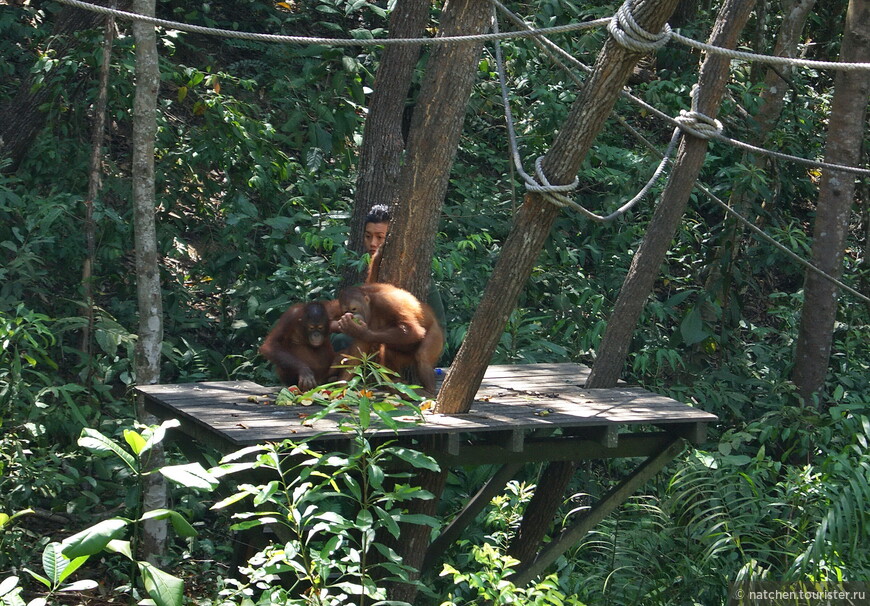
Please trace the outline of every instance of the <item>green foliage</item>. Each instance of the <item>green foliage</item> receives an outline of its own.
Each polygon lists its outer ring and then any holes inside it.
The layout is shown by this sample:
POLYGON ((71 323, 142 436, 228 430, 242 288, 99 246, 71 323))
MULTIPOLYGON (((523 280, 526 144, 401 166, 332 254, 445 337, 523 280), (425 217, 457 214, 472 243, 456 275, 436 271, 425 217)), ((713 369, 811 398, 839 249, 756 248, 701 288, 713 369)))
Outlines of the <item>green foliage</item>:
POLYGON ((583 606, 582 602, 573 596, 566 596, 560 589, 556 575, 552 574, 531 586, 524 588, 516 587, 508 578, 513 572, 519 561, 500 552, 490 544, 472 547, 473 561, 481 567, 477 571, 461 571, 446 563, 442 576, 451 575, 456 588, 440 606, 454 606, 472 604, 491 604, 495 605, 512 604, 546 605, 559 606, 566 605, 583 606))
MULTIPOLYGON (((724 582, 752 576, 825 579, 866 577, 867 428, 870 358, 868 308, 842 300, 827 383, 816 410, 798 408, 789 373, 802 302, 803 271, 768 244, 742 236, 722 263, 711 252, 732 236, 723 212, 699 196, 692 199, 634 335, 624 378, 720 415, 709 446, 677 463, 668 482, 654 486, 596 529, 583 546, 557 565, 559 587, 514 588, 504 579, 513 563, 502 555, 531 492, 533 476, 513 484, 449 552, 454 572, 434 599, 484 599, 555 599, 559 592, 593 603, 715 604, 724 602, 724 582)), ((40 568, 39 556, 57 549, 23 513, 35 507, 72 516, 75 523, 135 499, 135 483, 157 431, 124 431, 131 407, 121 395, 133 382, 132 362, 137 318, 128 181, 134 42, 123 22, 111 63, 107 135, 102 154, 103 188, 94 205, 97 239, 95 352, 87 359, 80 349, 82 214, 102 31, 79 31, 69 46, 53 31, 58 11, 44 3, 10 3, 0 14, 0 104, 29 89, 45 92, 44 126, 17 172, 0 174, 0 525, 0 569, 40 568), (83 440, 95 453, 69 452, 84 427, 83 440)), ((360 260, 344 246, 363 122, 381 50, 269 44, 162 31, 157 158, 158 222, 166 332, 163 380, 249 379, 273 384, 271 369, 257 354, 257 344, 287 305, 312 298, 333 298, 341 269, 360 260)), ((648 199, 612 225, 597 225, 569 212, 561 214, 498 344, 496 362, 593 361, 612 306, 654 208, 658 185, 648 199)), ((448 312, 446 362, 456 353, 523 195, 509 163, 493 59, 483 55, 445 202, 433 269, 448 312)), ((390 537, 405 495, 391 495, 380 516, 371 501, 390 494, 388 459, 426 465, 407 452, 368 447, 359 453, 289 459, 324 496, 338 491, 322 474, 354 469, 333 481, 343 492, 332 509, 316 494, 300 505, 323 507, 327 518, 304 514, 319 533, 298 538, 298 553, 276 545, 249 564, 250 584, 236 598, 285 599, 271 574, 308 556, 310 575, 332 591, 323 553, 331 540, 341 557, 381 544, 362 530, 380 526, 390 537), (368 482, 368 498, 357 497, 353 485, 368 482), (382 473, 360 471, 373 457, 382 473)), ((748 216, 788 247, 806 254, 819 172, 778 160, 758 169, 737 150, 712 143, 701 179, 725 200, 733 190, 747 192, 748 216)), ((373 38, 386 36, 388 6, 364 1, 270 2, 254 0, 189 3, 170 0, 159 9, 178 20, 226 28, 289 34, 373 38)), ((577 85, 528 40, 504 41, 513 110, 526 168, 548 148, 577 95, 577 85)), ((658 161, 613 121, 603 131, 580 168, 580 199, 591 209, 607 211, 633 195, 658 161)), ((793 70, 785 109, 767 145, 804 157, 822 157, 833 80, 829 72, 793 70)), ((288 397, 297 404, 310 399, 312 415, 346 409, 357 441, 374 422, 393 427, 414 421, 419 400, 384 395, 357 379, 350 386, 288 397)), ((656 79, 633 86, 634 91, 670 115, 688 107, 698 57, 674 44, 656 53, 656 79)), ((731 136, 750 140, 757 125, 743 116, 759 107, 759 75, 742 63, 733 66, 721 114, 731 136)), ((619 3, 542 0, 511 6, 536 26, 551 26, 610 15, 619 3)), ((818 4, 806 32, 806 57, 836 60, 846 0, 818 4)), ((621 100, 616 111, 662 149, 672 129, 621 100)), ((848 278, 860 270, 866 247, 866 217, 855 215, 844 266, 848 278)), ((740 45, 759 44, 768 52, 780 16, 771 9, 748 29, 740 45)), ((575 58, 592 57, 606 35, 598 29, 558 39, 575 58)), ((176 482, 208 490, 215 480, 199 468, 176 464, 161 471, 176 482)), ((612 485, 621 470, 616 463, 593 468, 581 490, 595 493, 612 485)), ((336 568, 358 593, 381 591, 365 581, 371 570, 345 560, 336 568)), ((178 592, 178 584, 141 562, 136 573, 150 592, 178 592)), ((243 498, 275 506, 286 516, 291 499, 263 484, 243 498)), ((681 32, 705 39, 717 7, 700 7, 681 32)), ((100 540, 135 529, 141 514, 101 525, 87 536, 100 540)), ((456 499, 481 482, 481 470, 458 470, 454 476, 456 499)), ((3 604, 23 604, 18 579, 0 583, 3 604)), ((38 574, 59 588, 62 561, 38 574)), ((201 514, 206 505, 182 494, 178 502, 201 514)), ((400 578, 408 572, 400 567, 381 571, 400 578)), ((238 523, 262 522, 256 513, 238 523)))
MULTIPOLYGON (((120 554, 135 563, 145 590, 158 606, 180 606, 183 598, 183 581, 159 569, 152 564, 137 558, 137 536, 134 532, 132 541, 123 538, 131 527, 148 520, 168 520, 177 534, 183 537, 196 536, 196 531, 180 513, 165 508, 142 513, 134 518, 116 517, 102 521, 67 538, 54 549, 53 555, 65 567, 61 572, 66 573, 53 580, 49 586, 53 590, 66 576, 90 557, 103 552, 120 554)), ((159 472, 167 478, 184 486, 197 489, 211 490, 217 486, 217 482, 199 463, 180 466, 165 466, 158 469, 148 469, 148 459, 151 449, 162 442, 168 429, 178 425, 178 421, 168 421, 158 426, 144 427, 141 432, 129 429, 124 430, 124 439, 128 448, 93 429, 85 428, 79 441, 79 445, 99 454, 116 456, 130 471, 138 482, 137 491, 146 475, 159 472)), ((141 503, 141 497, 132 499, 132 503, 141 503)))
MULTIPOLYGON (((368 435, 374 412, 388 428, 398 429, 402 420, 393 415, 398 399, 391 395, 375 398, 373 390, 383 380, 382 369, 363 363, 338 397, 330 399, 321 413, 345 411, 352 415, 346 426, 353 434, 348 452, 321 453, 304 443, 287 442, 249 447, 225 457, 212 473, 222 475, 253 471, 266 472, 272 479, 262 484, 240 483, 237 492, 214 505, 218 510, 249 501, 254 508, 233 515, 235 530, 242 531, 269 526, 280 539, 252 557, 242 571, 248 582, 226 581, 231 587, 224 592, 229 603, 284 604, 347 604, 386 599, 385 584, 394 581, 410 583, 414 570, 405 564, 389 543, 400 539, 402 524, 422 524, 438 528, 438 521, 430 516, 408 513, 406 504, 413 499, 433 499, 433 494, 407 483, 415 470, 438 471, 434 459, 389 441, 373 444, 368 435), (374 382, 366 380, 373 373, 382 379, 374 382), (253 454, 256 460, 244 462, 253 454)), ((302 402, 324 397, 310 391, 297 397, 302 402)), ((287 393, 284 400, 296 399, 287 393)))

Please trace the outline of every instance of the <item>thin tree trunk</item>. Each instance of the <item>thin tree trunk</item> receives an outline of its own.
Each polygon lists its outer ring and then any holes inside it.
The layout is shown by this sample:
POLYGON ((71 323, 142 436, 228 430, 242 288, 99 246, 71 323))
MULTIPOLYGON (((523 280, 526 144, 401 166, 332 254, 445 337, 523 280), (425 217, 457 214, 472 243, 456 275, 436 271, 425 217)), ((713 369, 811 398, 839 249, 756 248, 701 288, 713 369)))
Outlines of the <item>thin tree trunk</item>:
POLYGON ((95 314, 93 288, 93 279, 95 256, 95 233, 96 229, 93 217, 94 203, 101 189, 101 171, 102 151, 105 129, 109 73, 115 29, 114 16, 110 15, 106 19, 101 70, 100 74, 98 98, 94 108, 92 140, 92 152, 90 161, 88 193, 85 203, 85 215, 84 226, 86 246, 86 254, 83 266, 82 276, 84 311, 87 326, 83 332, 81 348, 86 360, 90 359, 92 352, 92 338, 95 314))
MULTIPOLYGON (((559 213, 559 209, 538 194, 528 194, 516 215, 515 220, 467 333, 438 395, 438 411, 444 413, 462 413, 468 411, 510 314, 559 213)), ((552 184, 564 184, 572 182, 585 156, 604 123, 636 63, 644 55, 621 46, 610 37, 599 54, 592 72, 574 104, 568 118, 543 162, 543 169, 552 184)), ((632 8, 636 22, 647 31, 656 32, 661 31, 678 0, 639 0, 632 8)))
MULTIPOLYGON (((379 277, 381 281, 397 285, 425 301, 431 278, 431 263, 441 210, 464 121, 467 105, 476 77, 482 41, 435 46, 428 60, 425 78, 413 116, 408 139, 407 149, 399 179, 397 198, 401 202, 395 210, 392 225, 385 243, 379 277)), ((439 36, 446 36, 483 33, 490 25, 491 6, 486 0, 450 0, 442 12, 439 36)))
MULTIPOLYGON (((838 305, 838 287, 813 272, 807 272, 804 288, 804 302, 796 350, 796 363, 792 377, 804 402, 809 404, 814 396, 819 396, 820 404, 832 349, 833 331, 838 305)), ((856 183, 854 175, 840 171, 824 169, 822 173, 813 234, 812 261, 816 267, 835 277, 841 277, 845 244, 848 233, 850 212, 854 198, 856 183)), ((826 142, 825 162, 856 166, 860 163, 868 101, 870 101, 870 74, 866 71, 838 71, 835 80, 835 89, 826 142)), ((849 0, 840 58, 844 62, 870 62, 870 2, 866 0, 849 0)))
MULTIPOLYGON (((708 141, 691 135, 682 138, 671 176, 653 216, 641 245, 634 257, 610 318, 593 367, 586 385, 591 388, 611 387, 618 382, 630 344, 632 335, 644 305, 660 272, 660 267, 681 220, 690 195, 705 158, 708 141)), ((730 60, 720 55, 708 55, 701 68, 697 93, 697 107, 699 112, 712 118, 717 115, 730 71, 730 60)), ((728 0, 722 7, 709 42, 718 47, 734 48, 738 37, 750 15, 754 2, 750 0, 728 0)))
MULTIPOLYGON (((393 206, 405 143, 402 132, 402 121, 414 70, 419 60, 420 47, 415 45, 390 45, 385 48, 378 68, 364 129, 360 153, 354 205, 350 223, 349 248, 359 253, 364 252, 363 236, 366 216, 370 208, 378 203, 393 206)), ((407 38, 422 37, 429 17, 430 4, 429 0, 405 0, 397 4, 390 17, 390 35, 395 38, 407 38)), ((362 275, 351 267, 344 272, 339 290, 361 281, 362 275)))
MULTIPOLYGON (((781 115, 792 69, 787 65, 767 69, 759 109, 753 117, 753 127, 750 141, 764 148, 770 134, 774 129, 781 115)), ((732 266, 740 254, 742 236, 744 232, 743 223, 728 215, 713 261, 710 265, 710 274, 706 281, 706 289, 715 294, 725 308, 730 298, 732 266)), ((775 56, 796 57, 804 25, 817 0, 793 0, 784 7, 776 44, 773 52, 775 56)), ((734 183, 728 204, 742 215, 747 217, 758 196, 741 183, 734 183)), ((763 170, 770 160, 765 156, 746 152, 742 163, 758 170, 763 170)))
MULTIPOLYGON (((157 97, 159 86, 159 69, 155 27, 135 20, 133 30, 136 47, 136 79, 133 114, 132 159, 132 192, 134 209, 135 257, 139 322, 135 364, 137 384, 143 385, 159 383, 160 378, 161 349, 163 338, 163 314, 156 227, 156 209, 154 155, 157 125, 157 97)), ((150 520, 143 524, 140 548, 145 558, 152 559, 165 551, 167 528, 165 521, 150 520)), ((146 477, 143 498, 143 507, 146 511, 166 507, 167 496, 165 484, 160 474, 152 474, 146 477)), ((133 11, 152 17, 155 13, 155 0, 134 0, 133 11)), ((163 460, 163 448, 152 448, 148 468, 161 467, 163 460)), ((139 419, 148 425, 156 420, 144 410, 144 398, 140 398, 137 408, 139 419)))

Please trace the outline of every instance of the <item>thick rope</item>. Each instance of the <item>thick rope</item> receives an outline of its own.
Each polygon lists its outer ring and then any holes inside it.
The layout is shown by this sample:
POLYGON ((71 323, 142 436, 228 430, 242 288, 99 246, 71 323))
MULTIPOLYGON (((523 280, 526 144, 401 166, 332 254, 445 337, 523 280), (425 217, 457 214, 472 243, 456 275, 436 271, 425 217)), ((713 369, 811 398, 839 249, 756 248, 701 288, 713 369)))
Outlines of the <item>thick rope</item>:
MULTIPOLYGON (((607 24, 611 35, 619 41, 622 35, 633 44, 651 34, 639 27, 634 31, 630 22, 618 14, 611 18, 548 28, 534 29, 528 26, 523 31, 448 37, 384 39, 343 39, 278 35, 244 32, 199 26, 161 19, 75 0, 56 0, 61 3, 81 9, 129 20, 136 20, 171 29, 195 33, 268 42, 366 47, 370 46, 431 44, 523 38, 531 38, 553 44, 542 36, 598 27, 607 24)), ((651 44, 665 44, 671 39, 706 52, 721 54, 731 58, 771 64, 846 71, 859 70, 870 70, 870 63, 826 62, 784 57, 778 57, 725 49, 697 41, 673 32, 668 28, 667 34, 656 34, 656 41, 646 40, 651 44)), ((668 116, 634 96, 624 92, 631 100, 638 102, 658 116, 697 136, 701 133, 744 149, 818 167, 870 176, 870 170, 810 160, 759 148, 724 136, 720 132, 706 131, 704 127, 698 128, 699 116, 684 115, 682 120, 668 116)), ((869 304, 869 298, 821 270, 775 240, 738 213, 700 184, 695 185, 708 197, 747 226, 752 231, 800 264, 869 304)), ((639 194, 634 199, 610 215, 601 217, 568 199, 564 203, 575 208, 593 220, 608 221, 622 214, 643 195, 639 194)), ((677 138, 676 129, 665 155, 652 148, 663 160, 653 177, 641 193, 647 191, 669 161, 669 156, 677 138)), ((525 180, 533 182, 535 187, 549 188, 550 196, 562 196, 552 188, 567 187, 549 185, 541 171, 541 177, 545 184, 538 183, 523 171, 520 163, 516 166, 525 180)), ((587 70, 589 69, 558 46, 554 45, 561 54, 587 70)), ((503 84, 506 114, 510 112, 505 83, 503 84)), ((496 0, 491 1, 501 10, 513 14, 496 0)), ((512 142, 512 150, 516 165, 519 154, 512 142)), ((643 139, 632 127, 628 128, 643 139)), ((497 44, 497 55, 502 52, 497 44)), ((504 76, 499 69, 500 79, 504 76)), ((569 187, 576 188, 576 182, 569 187)), ((512 137, 515 144, 515 133, 512 137)))
POLYGON ((672 32, 670 26, 666 24, 662 31, 657 34, 650 33, 641 27, 634 19, 631 8, 632 0, 626 0, 607 24, 607 28, 612 37, 622 46, 632 51, 644 53, 654 51, 667 44, 671 37, 672 32))
POLYGON ((600 27, 608 22, 608 18, 528 31, 510 32, 455 36, 416 38, 352 39, 295 36, 246 32, 207 27, 156 18, 140 14, 92 4, 78 0, 57 0, 59 3, 101 14, 113 15, 121 19, 139 21, 165 28, 199 34, 266 42, 305 45, 324 45, 338 47, 365 47, 395 45, 420 45, 443 44, 516 38, 524 38, 549 35, 600 27))
POLYGON ((708 53, 721 55, 731 58, 772 65, 799 67, 840 71, 863 71, 870 70, 870 63, 860 63, 821 61, 798 58, 766 55, 718 47, 686 37, 676 32, 672 32, 672 39, 685 45, 708 53))

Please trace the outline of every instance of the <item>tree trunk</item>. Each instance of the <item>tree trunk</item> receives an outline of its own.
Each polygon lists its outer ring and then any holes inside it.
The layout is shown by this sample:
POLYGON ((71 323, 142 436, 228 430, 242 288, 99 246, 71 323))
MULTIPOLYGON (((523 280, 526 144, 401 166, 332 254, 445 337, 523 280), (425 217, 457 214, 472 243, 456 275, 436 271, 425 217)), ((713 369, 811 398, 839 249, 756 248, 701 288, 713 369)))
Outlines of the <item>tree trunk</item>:
POLYGON ((542 473, 537 484, 532 498, 527 507, 518 530, 507 553, 525 565, 534 560, 540 548, 543 538, 549 530, 556 512, 563 503, 565 492, 579 464, 574 461, 556 461, 548 464, 542 473))
MULTIPOLYGON (((402 121, 414 70, 420 57, 420 47, 416 45, 389 45, 383 52, 367 114, 360 152, 354 204, 350 225, 349 248, 358 253, 364 252, 363 236, 366 216, 370 208, 377 204, 393 205, 405 145, 402 130, 402 121)), ((411 38, 423 36, 429 15, 430 3, 426 0, 406 0, 397 4, 390 17, 390 36, 396 38, 411 38)), ((339 290, 360 282, 363 277, 351 266, 344 273, 339 290)))
MULTIPOLYGON (((159 383, 160 378, 161 349, 163 338, 163 312, 156 229, 154 155, 157 124, 157 97, 159 86, 159 69, 155 27, 139 21, 133 21, 133 31, 136 48, 136 77, 133 116, 132 155, 132 192, 134 209, 135 257, 139 322, 135 364, 137 384, 143 385, 159 383)), ((143 524, 140 549, 146 558, 151 559, 165 551, 167 528, 165 521, 149 520, 143 524)), ((145 511, 166 507, 166 487, 160 474, 150 474, 145 480, 143 503, 145 511)), ((133 11, 152 17, 155 13, 155 0, 133 0, 133 11)), ((157 447, 151 450, 150 468, 162 466, 163 449, 157 447)), ((153 424, 156 420, 144 411, 144 398, 139 399, 137 412, 141 422, 153 424)))
MULTIPOLYGON (((115 27, 114 17, 110 15, 106 20, 101 70, 98 91, 98 98, 94 108, 92 139, 92 151, 89 170, 88 194, 85 200, 85 216, 84 225, 86 248, 86 253, 82 272, 83 300, 86 325, 82 335, 82 351, 89 365, 92 352, 92 338, 95 314, 93 288, 93 277, 95 258, 96 227, 93 217, 94 203, 101 188, 101 173, 102 151, 105 129, 109 73, 115 27)), ((88 383, 90 383, 91 374, 89 370, 88 383)))
MULTIPOLYGON (((429 289, 434 241, 444 197, 463 126, 467 105, 476 77, 482 42, 436 45, 428 59, 425 76, 414 112, 395 198, 402 203, 394 207, 392 224, 383 248, 379 279, 406 289, 425 301, 429 289)), ((490 4, 484 0, 449 0, 441 13, 439 37, 483 33, 490 25, 490 4)), ((429 528, 417 525, 407 525, 402 529, 401 542, 396 549, 405 563, 418 569, 423 563, 429 542, 429 528)), ((433 513, 444 486, 447 470, 417 476, 421 486, 436 496, 432 501, 415 501, 410 506, 413 511, 433 513)), ((390 590, 390 599, 413 603, 418 589, 412 585, 396 584, 390 590)))
MULTIPOLYGON (((804 402, 809 403, 815 394, 821 396, 828 368, 833 338, 833 329, 837 312, 838 288, 814 272, 807 272, 804 290, 804 302, 796 352, 796 363, 792 377, 804 402)), ((848 233, 850 210, 853 203, 856 183, 854 174, 823 168, 817 205, 811 257, 814 265, 828 274, 837 277, 841 277, 845 244, 848 233)), ((825 162, 856 166, 860 163, 867 105, 870 100, 870 71, 838 71, 835 80, 835 87, 826 142, 825 162)), ((870 2, 866 0, 850 0, 840 55, 841 62, 870 62, 870 2)))
MULTIPOLYGON (((44 125, 45 114, 41 107, 55 102, 53 84, 49 82, 35 89, 32 80, 28 78, 22 83, 16 96, 0 107, 0 158, 9 158, 11 162, 4 170, 10 172, 14 172, 29 152, 34 140, 44 125)), ((52 43, 56 56, 62 57, 73 47, 80 44, 73 35, 77 32, 96 27, 104 20, 104 16, 90 11, 64 6, 58 12, 52 34, 57 38, 52 43)), ((107 6, 107 0, 94 0, 95 4, 107 6)), ((126 2, 121 2, 121 8, 126 8, 126 2)))
MULTIPOLYGON (((560 210, 538 194, 528 194, 516 215, 515 220, 467 333, 438 395, 438 411, 444 413, 463 413, 468 411, 510 314, 560 210)), ((642 53, 631 51, 621 46, 611 37, 606 42, 564 125, 543 162, 544 172, 552 184, 566 184, 572 182, 582 162, 642 53)), ((665 24, 678 0, 638 0, 632 9, 636 22, 646 31, 659 32, 665 24)))
MULTIPOLYGON (((435 46, 427 63, 426 74, 412 120, 404 162, 399 179, 397 198, 401 203, 395 210, 391 227, 385 243, 379 277, 381 281, 390 283, 410 291, 425 301, 431 278, 431 263, 441 210, 464 121, 467 103, 477 76, 477 69, 482 47, 482 41, 435 46)), ((482 33, 490 26, 491 5, 485 0, 450 0, 442 11, 440 36, 447 36, 482 33)))
MULTIPOLYGON (((689 135, 682 138, 675 163, 670 178, 641 245, 634 257, 610 318, 593 367, 586 385, 591 388, 610 387, 617 384, 638 318, 658 276, 667 251, 682 218, 685 208, 706 155, 708 140, 689 135)), ((697 111, 712 118, 716 116, 730 71, 730 60, 720 55, 711 55, 706 57, 701 68, 697 96, 697 111)), ((746 0, 729 0, 722 6, 709 42, 718 47, 734 48, 738 37, 750 15, 754 2, 746 0)))
MULTIPOLYGON (((400 526, 400 536, 397 543, 393 545, 395 552, 402 556, 403 563, 416 569, 418 573, 412 576, 414 580, 419 579, 422 568, 430 542, 431 529, 427 526, 417 524, 403 523, 400 526)), ((437 508, 447 480, 447 468, 439 471, 423 471, 417 474, 413 480, 420 488, 434 494, 435 498, 427 500, 416 499, 408 503, 408 512, 412 514, 419 514, 437 517, 437 508)), ((414 603, 419 589, 414 585, 399 583, 393 583, 388 588, 389 599, 401 602, 414 603)), ((423 439, 433 442, 440 438, 429 437, 423 439)))
MULTIPOLYGON (((750 134, 752 143, 764 147, 770 134, 774 129, 782 113, 785 94, 789 86, 789 79, 792 69, 789 65, 767 69, 758 111, 753 117, 753 128, 750 134)), ((729 215, 725 221, 725 227, 710 267, 710 274, 706 281, 706 289, 715 294, 725 308, 731 296, 730 278, 733 264, 740 254, 741 242, 744 231, 742 223, 729 215)), ((793 0, 784 7, 782 20, 773 52, 775 56, 795 57, 804 26, 816 0, 793 0)), ((734 183, 728 204, 743 216, 748 216, 757 198, 753 191, 749 190, 741 183, 734 183)), ((765 155, 746 153, 742 163, 758 170, 764 169, 770 160, 765 155)))

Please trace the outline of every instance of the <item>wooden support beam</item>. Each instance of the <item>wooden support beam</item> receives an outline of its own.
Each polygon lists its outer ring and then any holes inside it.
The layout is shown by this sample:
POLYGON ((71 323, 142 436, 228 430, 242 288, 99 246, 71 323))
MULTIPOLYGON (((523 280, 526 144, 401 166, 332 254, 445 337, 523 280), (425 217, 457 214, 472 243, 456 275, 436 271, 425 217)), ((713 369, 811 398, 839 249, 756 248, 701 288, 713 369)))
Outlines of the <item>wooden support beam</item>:
POLYGON ((522 463, 510 463, 502 466, 480 489, 470 500, 463 509, 429 546, 422 568, 423 572, 429 570, 443 553, 451 545, 459 538, 461 534, 476 517, 504 487, 508 481, 514 478, 518 471, 523 467, 522 463))
POLYGON ((643 433, 621 434, 618 446, 614 448, 604 448, 599 441, 565 436, 527 439, 522 452, 511 452, 499 445, 486 443, 466 443, 461 445, 457 451, 426 452, 436 459, 443 468, 467 465, 480 465, 561 461, 579 461, 583 460, 630 457, 646 457, 656 454, 674 438, 671 434, 663 432, 643 433))
POLYGON ((511 579, 517 586, 525 586, 542 573, 571 547, 577 544, 590 530, 630 497, 637 489, 657 473, 683 450, 684 443, 681 438, 673 438, 656 454, 647 459, 629 476, 597 502, 590 510, 539 553, 535 559, 515 573, 511 579))
POLYGON ((693 422, 689 423, 663 423, 655 425, 659 428, 672 434, 680 437, 690 442, 695 445, 699 445, 706 441, 707 423, 699 422, 693 422))
POLYGON ((617 447, 619 439, 618 427, 614 425, 601 426, 573 429, 568 429, 564 432, 569 436, 595 441, 605 448, 611 449, 617 447))

